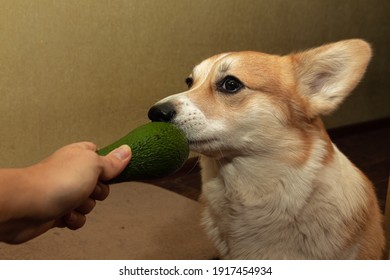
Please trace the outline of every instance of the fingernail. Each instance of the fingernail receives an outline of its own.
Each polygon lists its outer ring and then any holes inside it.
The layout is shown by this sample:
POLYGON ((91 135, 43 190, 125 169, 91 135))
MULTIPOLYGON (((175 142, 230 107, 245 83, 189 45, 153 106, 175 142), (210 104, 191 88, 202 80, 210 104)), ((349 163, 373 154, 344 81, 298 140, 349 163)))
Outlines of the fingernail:
POLYGON ((114 156, 121 160, 124 160, 128 158, 131 154, 131 150, 129 146, 127 145, 122 145, 111 152, 114 156))

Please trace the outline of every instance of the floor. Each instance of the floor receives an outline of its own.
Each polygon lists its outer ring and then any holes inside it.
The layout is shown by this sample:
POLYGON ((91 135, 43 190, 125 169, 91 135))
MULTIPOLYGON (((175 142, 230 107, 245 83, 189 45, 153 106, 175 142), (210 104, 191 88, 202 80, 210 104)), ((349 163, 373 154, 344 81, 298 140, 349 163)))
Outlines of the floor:
POLYGON ((1 279, 19 279, 16 271, 14 277, 3 277, 3 267, 8 264, 1 264, 1 260, 205 260, 215 258, 217 254, 213 245, 200 225, 200 206, 197 202, 172 192, 151 185, 138 182, 127 182, 111 186, 110 195, 104 202, 98 204, 96 208, 88 215, 86 225, 77 231, 68 230, 63 228, 55 228, 40 236, 23 244, 13 245, 0 242, 0 256, 1 279))
MULTIPOLYGON (((382 211, 384 211, 390 170, 390 118, 377 121, 329 130, 329 134, 332 140, 347 157, 371 179, 375 186, 380 205, 382 211)), ((200 170, 197 158, 191 158, 179 172, 173 176, 162 179, 152 183, 192 199, 197 200, 199 196, 201 187, 200 170)))

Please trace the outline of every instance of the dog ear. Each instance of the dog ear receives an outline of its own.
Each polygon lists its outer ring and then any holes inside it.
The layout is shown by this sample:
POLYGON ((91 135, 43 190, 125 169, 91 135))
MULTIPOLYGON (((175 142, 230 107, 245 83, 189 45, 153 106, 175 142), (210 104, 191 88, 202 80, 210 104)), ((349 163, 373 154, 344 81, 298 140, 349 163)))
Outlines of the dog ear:
POLYGON ((369 44, 362 40, 356 39, 352 39, 326 45, 303 52, 292 55, 295 74, 298 80, 298 92, 304 95, 308 101, 310 109, 311 117, 328 114, 335 110, 349 94, 359 82, 363 75, 371 57, 371 49, 369 44))

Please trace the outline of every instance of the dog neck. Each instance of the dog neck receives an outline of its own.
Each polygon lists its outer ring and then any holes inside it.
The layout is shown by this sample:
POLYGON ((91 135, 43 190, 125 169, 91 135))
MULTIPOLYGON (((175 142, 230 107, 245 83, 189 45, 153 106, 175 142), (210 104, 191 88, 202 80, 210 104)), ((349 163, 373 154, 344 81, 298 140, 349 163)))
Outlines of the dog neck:
POLYGON ((225 198, 239 201, 245 205, 251 205, 256 204, 261 200, 277 196, 280 197, 280 192, 288 193, 292 201, 304 200, 311 195, 315 182, 318 178, 318 174, 323 171, 324 165, 328 159, 329 150, 334 146, 320 135, 311 142, 309 155, 307 155, 305 161, 297 163, 297 161, 290 158, 276 157, 272 158, 257 154, 227 158, 221 158, 217 159, 204 156, 201 157, 202 175, 203 191, 209 194, 219 192, 218 196, 222 193, 225 198))

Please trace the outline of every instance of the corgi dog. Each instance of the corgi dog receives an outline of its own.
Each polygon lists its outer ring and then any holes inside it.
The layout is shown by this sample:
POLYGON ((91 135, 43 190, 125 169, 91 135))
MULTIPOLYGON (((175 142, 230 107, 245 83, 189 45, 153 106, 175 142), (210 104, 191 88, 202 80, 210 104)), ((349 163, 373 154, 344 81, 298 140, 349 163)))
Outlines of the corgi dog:
POLYGON ((189 90, 165 98, 150 108, 148 115, 152 121, 170 122, 185 132, 192 150, 200 154, 202 185, 201 201, 203 208, 202 223, 208 235, 215 245, 222 259, 380 259, 384 246, 382 218, 373 186, 364 174, 345 157, 331 141, 320 118, 334 111, 350 93, 362 78, 371 56, 370 44, 360 39, 351 39, 325 45, 305 51, 282 56, 249 51, 224 53, 208 58, 195 67, 186 81, 189 90))

